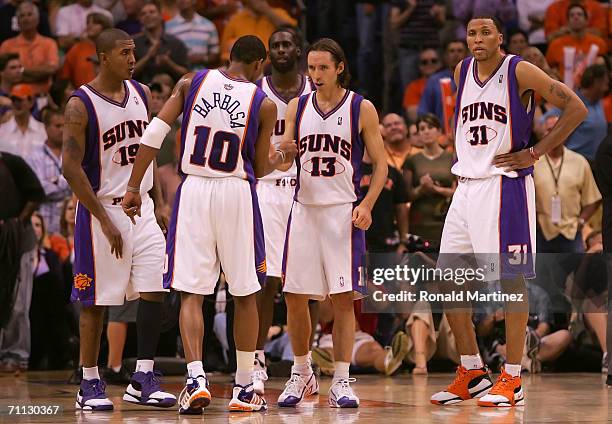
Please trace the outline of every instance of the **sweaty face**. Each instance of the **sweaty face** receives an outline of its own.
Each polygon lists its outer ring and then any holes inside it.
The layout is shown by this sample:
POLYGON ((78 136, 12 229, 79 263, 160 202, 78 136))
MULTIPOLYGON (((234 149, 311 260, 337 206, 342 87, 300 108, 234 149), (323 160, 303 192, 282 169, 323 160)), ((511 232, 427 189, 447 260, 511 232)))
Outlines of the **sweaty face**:
POLYGON ((272 66, 277 70, 284 73, 294 68, 299 55, 299 49, 294 42, 293 35, 288 32, 279 32, 272 35, 269 42, 269 53, 272 66))
POLYGON ((324 51, 311 51, 308 55, 308 69, 309 75, 317 88, 328 86, 334 86, 339 84, 338 77, 344 70, 344 63, 340 62, 337 66, 330 52, 324 51))
POLYGON ((113 49, 106 53, 102 53, 101 66, 104 67, 123 79, 131 79, 134 71, 136 61, 134 53, 135 51, 135 45, 132 39, 126 40, 117 40, 113 49))
POLYGON ((385 141, 389 143, 399 143, 403 141, 407 138, 407 128, 405 122, 399 115, 393 113, 384 117, 382 122, 383 128, 384 126, 385 141))
POLYGON ((489 59, 498 52, 503 40, 503 36, 498 31, 492 20, 488 19, 474 19, 469 22, 467 29, 467 36, 466 40, 469 48, 476 60, 481 61, 489 59))

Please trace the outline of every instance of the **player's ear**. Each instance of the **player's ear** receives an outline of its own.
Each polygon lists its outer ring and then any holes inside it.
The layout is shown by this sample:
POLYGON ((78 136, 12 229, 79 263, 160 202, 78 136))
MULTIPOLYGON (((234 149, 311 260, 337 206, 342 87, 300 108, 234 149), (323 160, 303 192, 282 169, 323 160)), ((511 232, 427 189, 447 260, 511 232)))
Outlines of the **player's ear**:
POLYGON ((341 75, 344 71, 345 66, 344 63, 345 62, 339 62, 339 63, 337 67, 337 75, 341 75))

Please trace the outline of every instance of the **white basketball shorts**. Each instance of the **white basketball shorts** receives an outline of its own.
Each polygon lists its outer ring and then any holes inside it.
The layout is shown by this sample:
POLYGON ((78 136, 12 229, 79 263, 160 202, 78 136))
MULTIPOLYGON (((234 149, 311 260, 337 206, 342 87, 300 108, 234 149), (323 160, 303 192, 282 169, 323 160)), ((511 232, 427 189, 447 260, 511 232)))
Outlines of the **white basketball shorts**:
POLYGON ((353 226, 352 221, 353 204, 349 203, 325 206, 307 206, 294 201, 288 224, 283 257, 283 292, 310 295, 311 299, 321 300, 332 294, 354 291, 365 293, 366 287, 360 284, 363 258, 365 251, 365 232, 353 226))
POLYGON ((259 202, 263 224, 265 241, 267 276, 280 278, 282 273, 282 259, 288 219, 291 211, 295 189, 297 182, 296 178, 287 177, 274 180, 260 180, 257 184, 257 194, 259 202))
POLYGON ((535 236, 536 232, 535 191, 533 179, 531 175, 514 178, 497 176, 481 179, 468 179, 460 178, 445 220, 441 241, 438 267, 442 268, 456 266, 460 254, 474 254, 478 266, 485 269, 485 281, 514 278, 519 275, 529 278, 535 278, 534 266, 536 246, 535 236))
POLYGON ((132 224, 131 220, 123 211, 120 203, 113 205, 112 199, 104 199, 100 200, 113 223, 122 235, 123 243, 123 257, 119 260, 111 251, 110 243, 101 230, 100 223, 80 202, 77 206, 74 241, 75 259, 73 269, 74 276, 71 301, 81 301, 84 306, 99 305, 123 305, 124 299, 131 300, 139 298, 139 292, 163 292, 162 280, 165 240, 154 214, 154 203, 147 194, 142 197, 141 217, 136 217, 136 225, 132 224))
POLYGON ((263 229, 255 187, 247 181, 235 177, 219 178, 211 178, 188 175, 178 188, 174 203, 167 244, 167 269, 164 275, 164 287, 195 294, 206 295, 213 293, 220 274, 220 268, 224 272, 230 293, 235 296, 246 296, 259 291, 266 275, 266 267, 263 229))

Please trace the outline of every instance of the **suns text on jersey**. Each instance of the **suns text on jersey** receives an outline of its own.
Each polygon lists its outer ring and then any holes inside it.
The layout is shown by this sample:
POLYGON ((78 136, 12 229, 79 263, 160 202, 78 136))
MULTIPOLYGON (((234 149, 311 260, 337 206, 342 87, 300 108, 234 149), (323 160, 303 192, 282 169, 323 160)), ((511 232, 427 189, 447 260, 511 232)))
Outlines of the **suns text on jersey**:
POLYGON ((214 109, 218 108, 228 113, 230 120, 230 124, 231 128, 245 127, 245 123, 246 113, 242 111, 236 113, 236 111, 241 105, 240 101, 233 99, 230 95, 217 92, 212 92, 212 103, 203 97, 194 105, 193 110, 204 118, 214 109))
POLYGON ((336 135, 324 134, 312 134, 302 137, 299 141, 299 154, 302 155, 307 151, 312 152, 324 151, 325 152, 331 152, 339 154, 347 160, 351 160, 351 143, 336 135))

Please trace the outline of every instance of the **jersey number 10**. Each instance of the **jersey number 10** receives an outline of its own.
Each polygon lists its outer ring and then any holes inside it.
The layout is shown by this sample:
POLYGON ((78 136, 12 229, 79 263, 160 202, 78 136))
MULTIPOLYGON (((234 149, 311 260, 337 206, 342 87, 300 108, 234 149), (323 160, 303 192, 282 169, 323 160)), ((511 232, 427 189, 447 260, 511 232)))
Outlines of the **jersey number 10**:
POLYGON ((237 165, 241 141, 237 134, 220 130, 215 132, 212 138, 212 145, 207 153, 207 148, 210 137, 211 127, 199 126, 194 129, 195 140, 193 152, 190 157, 190 163, 198 166, 205 167, 207 166, 218 171, 230 173, 234 171, 237 165))

